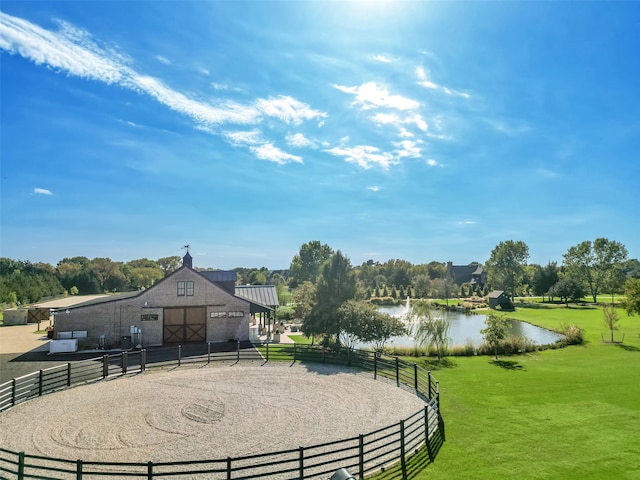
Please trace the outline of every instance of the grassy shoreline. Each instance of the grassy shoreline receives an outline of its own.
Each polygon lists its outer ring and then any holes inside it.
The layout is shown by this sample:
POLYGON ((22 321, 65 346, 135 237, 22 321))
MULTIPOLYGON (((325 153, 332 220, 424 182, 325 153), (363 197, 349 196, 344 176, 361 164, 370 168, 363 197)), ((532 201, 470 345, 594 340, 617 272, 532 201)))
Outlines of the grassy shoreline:
MULTIPOLYGON (((413 478, 435 480, 457 478, 492 479, 574 479, 578 480, 612 478, 629 480, 640 478, 638 463, 640 456, 640 370, 640 318, 621 313, 619 337, 625 332, 625 341, 622 345, 602 343, 601 334, 606 332, 600 307, 518 308, 507 316, 546 328, 555 329, 566 323, 574 323, 585 330, 585 344, 505 357, 496 362, 490 357, 449 357, 440 362, 432 358, 409 359, 437 372, 442 396, 442 409, 447 427, 447 440, 434 462, 413 478)), ((389 478, 390 472, 379 477, 389 478)))

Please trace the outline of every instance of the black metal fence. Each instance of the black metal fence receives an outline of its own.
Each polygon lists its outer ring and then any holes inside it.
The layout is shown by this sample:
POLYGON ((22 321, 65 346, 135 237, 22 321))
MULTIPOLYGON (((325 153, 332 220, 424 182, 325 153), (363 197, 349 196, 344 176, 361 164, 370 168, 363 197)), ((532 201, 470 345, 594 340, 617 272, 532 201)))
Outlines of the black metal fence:
POLYGON ((256 348, 242 348, 239 343, 230 349, 205 344, 123 352, 53 367, 14 379, 0 386, 0 412, 32 398, 76 385, 131 373, 144 371, 147 367, 172 366, 218 362, 230 363, 280 361, 324 363, 351 367, 372 373, 374 379, 385 379, 420 396, 425 402, 424 408, 398 423, 347 439, 293 449, 232 458, 175 462, 94 462, 53 458, 8 450, 0 447, 0 470, 2 478, 37 479, 157 478, 170 477, 175 479, 200 478, 224 480, 258 478, 290 480, 297 479, 328 478, 339 468, 345 468, 362 479, 395 465, 395 477, 406 479, 412 477, 418 464, 424 466, 433 460, 444 439, 444 424, 440 411, 440 397, 438 383, 430 372, 398 358, 357 350, 335 350, 305 345, 281 345, 265 344, 256 348))

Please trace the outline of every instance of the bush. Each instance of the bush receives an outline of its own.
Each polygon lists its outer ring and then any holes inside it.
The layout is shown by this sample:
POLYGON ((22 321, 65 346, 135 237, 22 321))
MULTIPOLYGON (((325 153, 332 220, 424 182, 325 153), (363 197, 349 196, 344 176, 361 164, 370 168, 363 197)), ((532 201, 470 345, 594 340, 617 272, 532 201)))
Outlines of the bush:
POLYGON ((584 330, 574 324, 563 324, 561 329, 561 333, 565 336, 566 339, 558 341, 559 344, 564 345, 579 345, 584 343, 584 330))
POLYGON ((452 356, 472 356, 476 355, 476 349, 471 341, 469 341, 464 345, 457 345, 449 348, 448 354, 452 356))
POLYGON ((290 306, 281 306, 276 309, 276 321, 288 321, 292 320, 295 316, 295 311, 294 307, 290 306))

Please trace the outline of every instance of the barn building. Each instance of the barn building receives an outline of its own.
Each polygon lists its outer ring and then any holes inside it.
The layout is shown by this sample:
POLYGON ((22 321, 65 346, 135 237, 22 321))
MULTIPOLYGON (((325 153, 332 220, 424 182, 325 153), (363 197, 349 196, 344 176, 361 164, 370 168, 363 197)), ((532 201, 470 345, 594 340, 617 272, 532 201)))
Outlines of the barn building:
POLYGON ((183 259, 183 265, 178 269, 146 290, 111 296, 55 311, 55 338, 64 338, 71 332, 82 332, 83 343, 91 345, 122 347, 141 345, 145 347, 180 343, 242 341, 250 340, 250 324, 256 320, 256 315, 270 326, 277 304, 277 297, 273 298, 275 286, 261 286, 253 292, 251 297, 243 296, 245 290, 236 288, 236 273, 232 271, 197 271, 193 269, 191 255, 187 252, 183 259), (263 304, 255 298, 265 298, 270 295, 270 305, 263 304))

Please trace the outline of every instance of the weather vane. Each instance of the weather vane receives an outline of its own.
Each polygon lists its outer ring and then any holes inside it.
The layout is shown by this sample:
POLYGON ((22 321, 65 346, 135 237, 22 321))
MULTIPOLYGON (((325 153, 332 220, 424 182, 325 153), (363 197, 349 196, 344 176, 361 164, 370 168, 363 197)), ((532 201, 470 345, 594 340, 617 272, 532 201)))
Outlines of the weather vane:
POLYGON ((191 245, 187 244, 185 245, 181 248, 187 251, 188 254, 190 246, 191 245))

